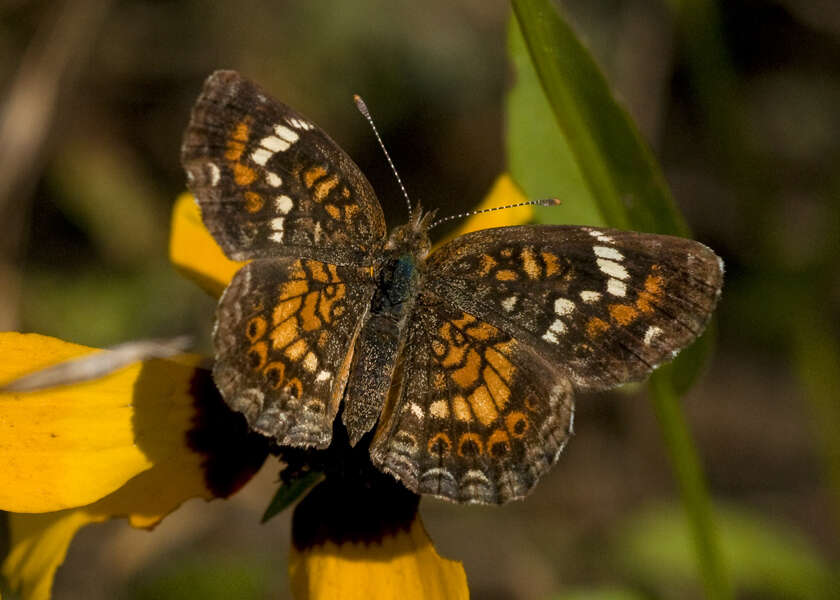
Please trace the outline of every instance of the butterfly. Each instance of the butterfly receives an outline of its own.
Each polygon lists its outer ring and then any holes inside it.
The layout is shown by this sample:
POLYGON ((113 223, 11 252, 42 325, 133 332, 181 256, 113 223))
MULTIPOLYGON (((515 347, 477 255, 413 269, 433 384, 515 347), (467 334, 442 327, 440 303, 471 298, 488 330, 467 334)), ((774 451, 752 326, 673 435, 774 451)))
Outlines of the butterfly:
POLYGON ((322 129, 234 71, 216 71, 205 81, 184 136, 181 159, 205 225, 229 259, 248 262, 237 272, 219 300, 213 337, 215 348, 214 380, 228 406, 244 415, 250 427, 282 446, 328 448, 335 420, 339 417, 352 445, 367 443, 372 464, 415 492, 467 503, 499 504, 525 496, 556 461, 572 432, 575 393, 606 389, 643 378, 699 336, 721 296, 723 262, 706 246, 687 239, 593 227, 541 225, 492 228, 460 236, 431 251, 432 212, 412 209, 408 223, 387 232, 383 212, 371 186, 358 167, 322 129))

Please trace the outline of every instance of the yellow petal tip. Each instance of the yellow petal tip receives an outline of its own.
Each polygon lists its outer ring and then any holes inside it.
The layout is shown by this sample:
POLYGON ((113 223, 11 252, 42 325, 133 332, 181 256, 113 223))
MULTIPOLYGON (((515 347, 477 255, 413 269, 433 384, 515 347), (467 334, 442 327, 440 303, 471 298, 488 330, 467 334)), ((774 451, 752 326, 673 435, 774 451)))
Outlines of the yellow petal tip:
POLYGON ((203 289, 214 296, 219 297, 235 273, 246 263, 233 261, 226 257, 203 223, 200 210, 192 194, 183 192, 177 199, 173 208, 169 249, 170 261, 183 275, 197 283, 203 289))

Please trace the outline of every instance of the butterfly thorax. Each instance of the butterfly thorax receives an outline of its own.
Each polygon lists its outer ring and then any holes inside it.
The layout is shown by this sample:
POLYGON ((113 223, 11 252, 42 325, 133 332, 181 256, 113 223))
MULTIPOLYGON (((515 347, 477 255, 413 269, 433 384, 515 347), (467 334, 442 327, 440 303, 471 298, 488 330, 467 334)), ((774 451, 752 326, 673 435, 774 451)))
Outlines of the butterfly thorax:
POLYGON ((420 281, 422 265, 430 250, 431 245, 428 233, 428 224, 433 216, 433 212, 424 213, 418 208, 408 223, 394 229, 388 237, 378 271, 378 287, 371 304, 371 314, 391 314, 395 317, 407 315, 406 304, 410 305, 420 281))
POLYGON ((389 317, 396 323, 402 326, 401 322, 408 313, 419 282, 420 276, 417 259, 414 255, 407 253, 400 253, 389 257, 381 266, 378 275, 377 288, 371 301, 370 316, 380 315, 389 317))

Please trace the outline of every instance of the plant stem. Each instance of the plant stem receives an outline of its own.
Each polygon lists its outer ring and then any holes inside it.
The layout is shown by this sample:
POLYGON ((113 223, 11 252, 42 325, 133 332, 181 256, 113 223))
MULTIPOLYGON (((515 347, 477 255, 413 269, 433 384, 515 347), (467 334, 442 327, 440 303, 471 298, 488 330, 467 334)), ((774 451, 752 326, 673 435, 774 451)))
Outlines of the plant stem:
POLYGON ((674 390, 669 366, 653 374, 650 380, 649 393, 679 488, 697 554, 701 579, 708 598, 726 600, 734 597, 730 582, 724 568, 711 504, 698 454, 691 437, 678 395, 674 390))

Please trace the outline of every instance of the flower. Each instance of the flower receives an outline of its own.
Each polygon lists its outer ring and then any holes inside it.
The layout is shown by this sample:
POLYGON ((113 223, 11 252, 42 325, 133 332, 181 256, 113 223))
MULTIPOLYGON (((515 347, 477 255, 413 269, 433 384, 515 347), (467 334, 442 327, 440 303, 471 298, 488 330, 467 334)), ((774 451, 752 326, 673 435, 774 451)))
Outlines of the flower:
MULTIPOLYGON (((460 563, 441 558, 435 551, 418 515, 419 497, 372 467, 366 455, 340 443, 342 428, 336 428, 336 441, 327 452, 278 448, 262 436, 249 431, 243 417, 225 406, 200 356, 184 355, 169 359, 147 359, 94 380, 25 393, 0 392, 0 510, 8 511, 9 549, 0 566, 9 588, 26 600, 49 599, 53 579, 76 532, 87 525, 118 517, 127 519, 133 527, 150 529, 189 498, 226 498, 241 488, 260 468, 270 454, 277 454, 287 465, 280 478, 291 486, 298 469, 324 472, 324 477, 297 506, 293 518, 293 546, 289 568, 293 594, 298 599, 343 598, 467 598, 466 576, 460 563)), ((177 200, 173 211, 170 257, 175 267, 211 294, 218 296, 241 264, 228 260, 204 227, 193 198, 186 193, 177 200)), ((94 349, 40 335, 0 332, 0 384, 62 361, 91 354, 94 349)), ((466 222, 459 233, 514 222, 527 222, 532 216, 529 206, 475 216, 466 222)), ((511 204, 523 198, 507 175, 499 178, 480 208, 511 204)))

